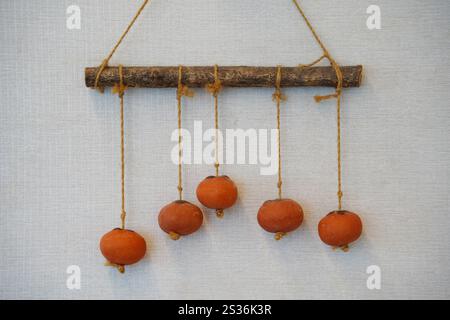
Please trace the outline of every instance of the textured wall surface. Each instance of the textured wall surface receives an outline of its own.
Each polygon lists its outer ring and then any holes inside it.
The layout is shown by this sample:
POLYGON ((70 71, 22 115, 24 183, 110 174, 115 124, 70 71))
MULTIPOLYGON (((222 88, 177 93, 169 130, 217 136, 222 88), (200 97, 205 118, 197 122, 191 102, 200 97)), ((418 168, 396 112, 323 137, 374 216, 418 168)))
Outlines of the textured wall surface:
MULTIPOLYGON (((333 55, 342 64, 364 64, 365 76, 362 88, 345 90, 343 106, 343 142, 344 206, 362 215, 365 228, 363 236, 347 253, 335 252, 320 242, 315 227, 322 216, 336 207, 335 109, 332 101, 316 105, 312 95, 329 92, 329 88, 288 89, 282 115, 285 195, 301 202, 305 211, 305 222, 300 230, 277 242, 257 225, 256 213, 262 201, 276 197, 276 176, 260 176, 258 165, 226 165, 222 169, 237 182, 241 194, 238 204, 220 221, 209 211, 202 231, 174 243, 158 228, 157 217, 160 207, 176 198, 177 168, 170 160, 171 134, 177 125, 174 89, 130 90, 126 97, 126 137, 128 226, 144 235, 151 246, 145 259, 122 275, 106 266, 97 246, 102 234, 119 224, 120 205, 119 124, 118 98, 109 92, 103 95, 84 87, 83 67, 99 65, 138 7, 138 2, 122 0, 0 1, 0 73, 2 80, 0 102, 0 298, 171 298, 273 298, 277 299, 318 298, 450 298, 449 136, 450 114, 450 6, 449 1, 302 1, 303 6, 333 55), (382 30, 368 30, 366 8, 371 4, 379 4, 382 15, 382 30), (73 3, 81 7, 81 30, 66 29, 66 8, 73 3), (81 290, 66 289, 66 267, 75 264, 81 267, 81 290), (379 265, 382 277, 382 290, 367 290, 367 266, 379 265)), ((139 65, 293 65, 310 62, 321 54, 290 0, 167 1, 153 0, 113 58, 110 64, 139 65)), ((275 128, 275 108, 271 99, 272 89, 226 89, 220 97, 221 128, 275 128)), ((192 130, 195 120, 202 120, 205 129, 212 125, 211 96, 199 89, 194 99, 185 103, 185 128, 192 130)), ((185 167, 186 199, 196 202, 194 189, 200 180, 214 171, 211 166, 197 164, 185 167)))

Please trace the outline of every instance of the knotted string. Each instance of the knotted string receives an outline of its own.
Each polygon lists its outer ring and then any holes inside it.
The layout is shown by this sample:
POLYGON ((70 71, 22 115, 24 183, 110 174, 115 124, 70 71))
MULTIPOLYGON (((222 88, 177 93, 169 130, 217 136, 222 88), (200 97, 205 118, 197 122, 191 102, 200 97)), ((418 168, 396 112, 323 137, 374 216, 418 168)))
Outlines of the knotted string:
MULTIPOLYGON (((277 113, 277 130, 278 152, 278 180, 277 184, 278 192, 278 198, 282 200, 282 166, 281 168, 282 163, 281 158, 281 133, 280 131, 281 127, 280 122, 281 124, 280 115, 281 112, 280 107, 281 101, 286 101, 286 96, 282 93, 281 88, 281 67, 282 66, 278 65, 276 73, 275 86, 275 91, 272 97, 276 103, 277 113)), ((287 233, 285 232, 278 232, 275 234, 275 238, 277 241, 282 239, 287 233)))
POLYGON ((281 148, 280 119, 280 105, 281 101, 285 101, 286 99, 285 95, 281 91, 281 67, 280 64, 277 68, 275 84, 275 91, 273 95, 273 99, 276 103, 277 113, 277 129, 278 151, 278 183, 277 181, 278 195, 279 199, 283 198, 282 197, 282 185, 281 154, 281 148))
POLYGON ((132 27, 150 0, 144 0, 143 4, 141 6, 138 10, 133 18, 125 30, 122 34, 117 42, 106 58, 104 59, 98 69, 95 80, 94 85, 94 89, 98 89, 100 92, 104 92, 104 88, 98 86, 100 77, 102 73, 108 65, 109 62, 112 57, 132 27))
POLYGON ((107 260, 104 264, 105 266, 110 267, 116 268, 120 273, 125 273, 125 266, 123 265, 115 264, 108 261, 107 260))
POLYGON ((193 97, 193 92, 187 86, 182 84, 182 68, 181 64, 178 69, 178 75, 177 98, 178 120, 178 161, 178 184, 177 188, 179 193, 179 200, 183 200, 182 174, 182 115, 182 96, 193 97))
POLYGON ((332 57, 316 32, 297 0, 293 0, 294 4, 307 25, 316 41, 323 51, 323 55, 313 62, 307 65, 299 65, 300 68, 309 67, 314 65, 326 58, 336 73, 337 81, 337 85, 334 93, 332 94, 314 97, 315 101, 319 103, 320 102, 327 99, 336 98, 337 126, 337 153, 338 187, 337 195, 338 199, 338 209, 342 211, 342 200, 343 194, 342 189, 341 154, 341 121, 340 117, 341 107, 341 98, 343 83, 343 75, 340 67, 332 57))
POLYGON ((119 64, 119 84, 116 84, 113 88, 113 93, 117 93, 120 99, 120 126, 121 148, 121 228, 125 229, 126 210, 125 209, 125 166, 124 143, 124 93, 127 88, 124 84, 123 77, 123 66, 119 64))
MULTIPOLYGON (((126 212, 125 207, 125 166, 124 143, 124 94, 127 88, 127 87, 124 83, 123 70, 123 66, 120 64, 118 68, 119 72, 119 83, 114 86, 112 90, 113 93, 117 93, 120 99, 120 128, 121 150, 121 212, 121 230, 125 229, 126 212)), ((120 273, 125 273, 125 266, 112 263, 112 262, 107 261, 104 266, 109 266, 117 268, 120 273)))
MULTIPOLYGON (((218 138, 219 140, 218 107, 218 96, 222 88, 222 84, 219 78, 218 73, 218 66, 217 63, 214 67, 214 83, 210 84, 206 86, 207 91, 213 95, 214 99, 214 114, 215 136, 214 140, 215 142, 215 162, 214 164, 216 177, 219 176, 219 169, 220 165, 219 158, 219 143, 218 138)), ((216 216, 221 219, 224 215, 224 209, 216 209, 216 216)))
POLYGON ((213 95, 214 99, 214 113, 215 121, 214 119, 215 125, 215 173, 217 177, 219 174, 219 153, 218 138, 219 134, 218 117, 218 96, 220 92, 222 89, 222 84, 218 76, 218 68, 217 64, 215 65, 214 66, 214 83, 210 84, 207 85, 207 90, 213 95))

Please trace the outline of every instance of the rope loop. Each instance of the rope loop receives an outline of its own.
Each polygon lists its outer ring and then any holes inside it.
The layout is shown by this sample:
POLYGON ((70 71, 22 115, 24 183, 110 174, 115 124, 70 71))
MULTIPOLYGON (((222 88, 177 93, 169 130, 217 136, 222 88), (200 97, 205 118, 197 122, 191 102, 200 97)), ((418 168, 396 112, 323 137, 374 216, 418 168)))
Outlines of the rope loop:
POLYGON ((214 83, 210 84, 209 83, 206 87, 207 91, 211 93, 216 98, 222 89, 222 83, 219 78, 218 75, 218 64, 214 65, 214 83))
POLYGON ((192 90, 187 86, 182 83, 182 73, 183 67, 181 64, 178 69, 178 76, 177 95, 177 99, 182 99, 180 98, 184 96, 189 97, 193 97, 194 95, 194 91, 192 90))
POLYGON ((275 84, 275 91, 272 96, 273 101, 286 101, 287 99, 287 97, 282 93, 281 88, 281 66, 278 66, 277 68, 275 84))
POLYGON ((343 76, 342 71, 339 65, 328 55, 324 56, 330 61, 330 63, 334 70, 338 81, 337 80, 337 85, 335 91, 335 93, 326 95, 318 95, 314 96, 315 101, 318 103, 323 102, 321 101, 326 100, 334 98, 339 99, 342 93, 343 81, 343 76))
POLYGON ((117 95, 121 98, 123 98, 124 94, 128 87, 124 83, 123 66, 121 65, 119 65, 119 83, 114 85, 112 92, 114 94, 119 94, 117 95))

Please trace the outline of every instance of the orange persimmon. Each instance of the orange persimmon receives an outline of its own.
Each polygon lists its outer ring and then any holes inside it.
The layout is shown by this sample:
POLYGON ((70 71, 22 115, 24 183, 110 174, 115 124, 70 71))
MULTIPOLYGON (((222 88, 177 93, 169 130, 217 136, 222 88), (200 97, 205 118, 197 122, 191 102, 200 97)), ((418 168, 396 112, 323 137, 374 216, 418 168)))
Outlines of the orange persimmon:
POLYGON ((160 228, 165 232, 174 240, 178 240, 182 236, 192 234, 200 228, 203 222, 203 214, 200 208, 190 202, 182 200, 176 200, 165 206, 161 210, 159 214, 158 220, 160 228))
POLYGON ((109 262, 118 266, 130 265, 135 263, 142 259, 146 252, 146 243, 143 237, 134 231, 125 229, 116 228, 102 236, 100 243, 100 249, 103 255, 107 260, 109 262))
POLYGON ((207 208, 216 209, 216 213, 218 217, 223 217, 223 210, 228 208, 234 205, 237 199, 238 195, 238 190, 234 182, 227 176, 207 176, 198 186, 196 192, 197 197, 200 202, 207 208))
POLYGON ((318 232, 321 240, 328 245, 341 248, 345 251, 348 247, 348 244, 357 240, 360 236, 362 232, 362 222, 359 216, 355 213, 344 210, 336 210, 338 211, 333 211, 320 220, 318 227, 318 232))
POLYGON ((302 224, 303 218, 303 211, 300 205, 296 201, 289 199, 266 200, 260 208, 257 216, 258 222, 263 229, 269 232, 276 234, 274 239, 280 240, 285 234, 298 228, 302 224))

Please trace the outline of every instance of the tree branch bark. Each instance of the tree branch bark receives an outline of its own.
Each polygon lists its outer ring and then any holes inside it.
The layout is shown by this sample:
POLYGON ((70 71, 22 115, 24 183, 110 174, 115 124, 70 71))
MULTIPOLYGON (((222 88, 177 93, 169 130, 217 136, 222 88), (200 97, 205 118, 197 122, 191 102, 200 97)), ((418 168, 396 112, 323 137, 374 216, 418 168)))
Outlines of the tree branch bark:
MULTIPOLYGON (((232 87, 273 87, 275 84, 276 73, 277 67, 227 66, 229 67, 219 67, 219 77, 223 86, 232 87)), ((124 84, 130 87, 157 88, 172 88, 177 87, 178 81, 178 66, 161 67, 155 66, 153 67, 123 67, 124 84)), ((281 71, 282 75, 281 82, 281 86, 286 87, 316 87, 320 86, 327 87, 336 87, 337 83, 337 79, 333 68, 328 66, 302 67, 283 67, 281 71)), ((182 83, 190 87, 203 87, 210 83, 214 83, 214 67, 210 66, 195 66, 193 67, 183 67, 182 83)), ((345 66, 341 67, 343 74, 343 87, 359 87, 362 80, 362 65, 355 66, 345 66)), ((100 76, 98 86, 101 87, 110 87, 120 82, 119 81, 118 67, 107 67, 100 76)), ((89 67, 85 69, 85 82, 87 87, 94 87, 98 67, 89 67)))

